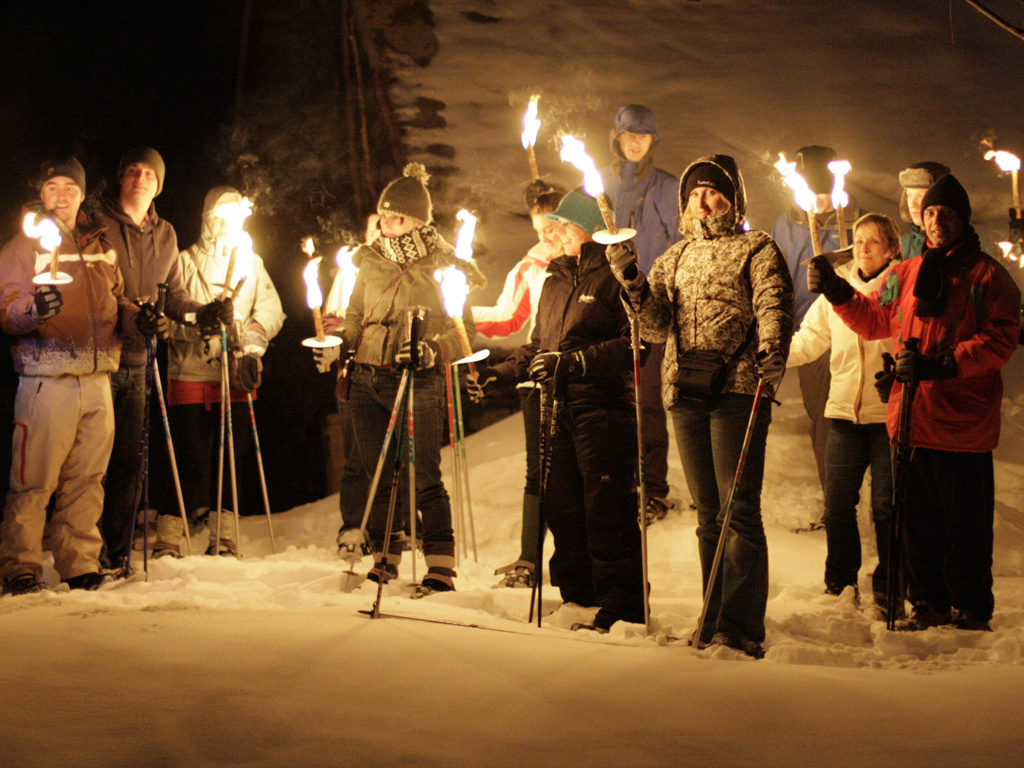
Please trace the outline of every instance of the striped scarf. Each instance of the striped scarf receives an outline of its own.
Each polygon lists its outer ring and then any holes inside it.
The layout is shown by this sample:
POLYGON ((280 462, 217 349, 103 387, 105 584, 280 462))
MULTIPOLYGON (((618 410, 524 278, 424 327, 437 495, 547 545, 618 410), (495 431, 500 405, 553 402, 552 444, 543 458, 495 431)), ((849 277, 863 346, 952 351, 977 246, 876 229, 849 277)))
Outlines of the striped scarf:
POLYGON ((395 237, 380 237, 380 241, 384 257, 398 265, 405 265, 424 257, 435 247, 438 235, 435 228, 429 224, 402 235, 395 237))

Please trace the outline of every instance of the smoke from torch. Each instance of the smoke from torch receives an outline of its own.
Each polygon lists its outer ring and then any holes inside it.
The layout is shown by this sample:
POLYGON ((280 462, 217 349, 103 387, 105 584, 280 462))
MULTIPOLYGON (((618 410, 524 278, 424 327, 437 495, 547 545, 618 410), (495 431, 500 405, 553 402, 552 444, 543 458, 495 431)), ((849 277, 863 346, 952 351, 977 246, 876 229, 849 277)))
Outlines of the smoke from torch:
POLYGON ((541 122, 537 117, 539 96, 535 94, 531 98, 523 118, 524 130, 521 136, 523 146, 527 151, 530 170, 533 180, 539 180, 539 174, 535 153, 535 145, 541 122))

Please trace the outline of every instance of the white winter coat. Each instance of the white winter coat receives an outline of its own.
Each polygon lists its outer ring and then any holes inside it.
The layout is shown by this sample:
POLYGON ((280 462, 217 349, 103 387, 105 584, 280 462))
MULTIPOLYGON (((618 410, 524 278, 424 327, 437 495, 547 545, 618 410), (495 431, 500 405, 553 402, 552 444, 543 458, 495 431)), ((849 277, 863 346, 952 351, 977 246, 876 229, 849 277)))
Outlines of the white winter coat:
MULTIPOLYGON (((819 296, 810 307, 792 341, 788 358, 788 367, 794 367, 814 361, 831 347, 830 363, 831 383, 824 415, 829 418, 839 418, 859 424, 882 423, 886 421, 887 405, 882 402, 874 386, 875 373, 883 369, 882 353, 892 353, 893 345, 891 340, 866 341, 847 327, 824 296, 819 296)), ((888 267, 868 282, 862 280, 852 261, 836 269, 837 274, 845 279, 860 293, 869 295, 880 288, 888 271, 888 267)))

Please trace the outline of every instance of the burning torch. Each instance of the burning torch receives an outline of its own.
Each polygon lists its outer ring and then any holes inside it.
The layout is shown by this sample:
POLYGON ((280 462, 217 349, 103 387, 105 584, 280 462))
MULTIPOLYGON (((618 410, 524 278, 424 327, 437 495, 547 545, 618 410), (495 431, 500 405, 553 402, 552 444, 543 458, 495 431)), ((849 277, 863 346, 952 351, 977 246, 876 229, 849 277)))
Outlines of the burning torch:
POLYGON ((816 217, 817 197, 800 174, 796 172, 796 163, 787 162, 784 153, 779 153, 780 160, 774 166, 782 175, 784 181, 793 191, 795 201, 797 206, 806 212, 813 248, 814 256, 821 255, 822 251, 821 241, 816 217))
MULTIPOLYGON (((1010 172, 1012 185, 1013 205, 1010 209, 1009 234, 1009 245, 1019 253, 1024 249, 1024 211, 1022 211, 1019 178, 1019 173, 1021 162, 1017 156, 1007 151, 990 149, 984 156, 986 160, 994 160, 1002 172, 1010 172)), ((1004 255, 1010 256, 1004 248, 1004 255)), ((999 247, 1003 247, 1002 242, 999 247)))
POLYGON ((225 221, 227 228, 227 243, 231 250, 225 275, 224 283, 217 286, 223 288, 219 298, 223 300, 227 298, 236 299, 251 270, 254 257, 251 237, 243 228, 246 220, 252 214, 253 204, 248 198, 242 198, 240 203, 229 202, 217 207, 214 213, 225 221), (232 288, 232 278, 238 277, 237 283, 232 288))
POLYGON ((539 96, 536 94, 531 97, 523 120, 524 130, 521 136, 523 147, 527 151, 530 170, 534 182, 540 178, 535 155, 535 145, 541 122, 537 117, 539 96))
POLYGON ((59 250, 62 240, 57 224, 50 217, 37 217, 35 213, 28 213, 23 220, 23 231, 28 237, 39 240, 40 245, 43 250, 50 253, 49 262, 49 269, 37 274, 33 279, 34 284, 57 285, 64 285, 72 282, 73 278, 68 274, 59 272, 59 250))
POLYGON ((583 190, 597 200, 606 228, 593 234, 593 238, 596 242, 606 245, 625 241, 636 235, 636 230, 629 228, 618 228, 615 223, 610 200, 605 192, 602 179, 593 160, 586 152, 583 142, 569 135, 562 135, 561 159, 572 164, 584 174, 583 190))
POLYGON ((354 265, 352 259, 353 249, 348 246, 342 246, 338 251, 335 258, 338 271, 327 298, 326 307, 327 314, 342 316, 346 311, 353 292, 358 271, 354 265))
MULTIPOLYGON (((307 338, 302 341, 303 346, 314 348, 325 348, 339 346, 343 341, 335 335, 328 337, 325 333, 321 307, 323 298, 319 283, 318 270, 322 257, 318 256, 310 259, 302 274, 306 285, 306 294, 307 304, 312 312, 316 337, 307 338)), ((311 256, 315 253, 312 238, 307 238, 304 248, 304 252, 311 256)))
POLYGON ((845 250, 849 245, 849 239, 846 225, 845 208, 849 204, 849 199, 844 187, 845 176, 852 170, 849 162, 844 160, 835 160, 828 163, 828 168, 833 174, 835 179, 831 197, 833 206, 836 210, 840 241, 840 248, 845 250))

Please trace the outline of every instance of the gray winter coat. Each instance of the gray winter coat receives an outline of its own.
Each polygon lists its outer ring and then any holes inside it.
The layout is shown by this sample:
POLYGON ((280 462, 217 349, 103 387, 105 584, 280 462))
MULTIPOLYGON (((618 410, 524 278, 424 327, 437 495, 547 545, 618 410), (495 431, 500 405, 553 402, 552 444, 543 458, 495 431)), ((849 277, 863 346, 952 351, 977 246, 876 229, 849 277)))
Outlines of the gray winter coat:
POLYGON ((683 174, 680 186, 680 215, 684 222, 684 238, 656 260, 649 276, 640 308, 641 335, 645 340, 666 343, 662 374, 662 397, 667 408, 678 400, 676 382, 678 353, 693 349, 717 351, 727 359, 739 350, 750 332, 750 342, 740 356, 730 365, 723 392, 753 394, 757 388, 756 354, 772 345, 787 355, 793 328, 793 283, 781 251, 767 232, 744 232, 745 194, 742 177, 730 158, 710 155, 691 164, 683 174), (690 172, 700 163, 716 164, 732 179, 737 192, 736 206, 724 214, 696 220, 684 215, 687 203, 682 194, 690 172))

